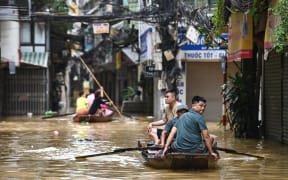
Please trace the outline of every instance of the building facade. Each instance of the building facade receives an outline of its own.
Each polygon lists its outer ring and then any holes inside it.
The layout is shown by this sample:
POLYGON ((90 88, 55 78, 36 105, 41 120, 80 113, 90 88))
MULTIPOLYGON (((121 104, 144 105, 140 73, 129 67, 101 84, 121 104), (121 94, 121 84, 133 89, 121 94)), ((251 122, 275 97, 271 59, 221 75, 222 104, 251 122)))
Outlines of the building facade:
POLYGON ((48 30, 49 28, 45 22, 35 22, 30 19, 30 1, 7 1, 2 2, 1 10, 4 15, 0 17, 1 35, 1 64, 0 68, 1 74, 1 89, 0 93, 1 99, 1 115, 25 115, 29 112, 36 114, 43 114, 48 107, 49 91, 49 80, 48 63, 49 41, 48 30))

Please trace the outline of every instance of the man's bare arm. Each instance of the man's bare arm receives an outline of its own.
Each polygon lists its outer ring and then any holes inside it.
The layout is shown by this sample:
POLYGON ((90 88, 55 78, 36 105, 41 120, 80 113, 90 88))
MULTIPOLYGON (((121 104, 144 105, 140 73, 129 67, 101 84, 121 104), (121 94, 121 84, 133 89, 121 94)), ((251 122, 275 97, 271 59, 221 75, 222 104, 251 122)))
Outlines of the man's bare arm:
POLYGON ((167 139, 167 141, 164 148, 162 156, 164 157, 166 153, 174 138, 176 134, 177 130, 176 126, 175 128, 174 126, 171 130, 171 131, 167 139))
POLYGON ((213 156, 214 156, 215 159, 219 158, 218 157, 216 153, 215 154, 212 148, 211 141, 208 131, 209 130, 203 130, 201 131, 202 135, 202 136, 205 142, 206 146, 208 149, 209 153, 213 156))
POLYGON ((148 124, 148 129, 150 129, 154 126, 161 126, 166 124, 168 120, 167 119, 164 115, 163 118, 160 120, 152 122, 148 124))

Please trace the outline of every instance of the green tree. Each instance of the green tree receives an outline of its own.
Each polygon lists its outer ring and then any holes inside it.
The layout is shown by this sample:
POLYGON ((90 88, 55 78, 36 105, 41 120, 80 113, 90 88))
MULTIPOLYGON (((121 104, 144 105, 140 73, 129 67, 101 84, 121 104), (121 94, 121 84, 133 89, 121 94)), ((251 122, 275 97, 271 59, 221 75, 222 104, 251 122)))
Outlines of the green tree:
MULTIPOLYGON (((281 53, 285 53, 284 52, 288 44, 288 1, 286 0, 278 0, 278 4, 272 9, 273 13, 281 18, 281 22, 280 24, 276 26, 274 34, 275 39, 275 43, 274 46, 277 52, 281 53)), ((288 54, 286 51, 286 56, 288 56, 288 54)))
POLYGON ((49 10, 50 11, 57 14, 67 14, 68 8, 66 4, 65 0, 40 0, 42 1, 37 0, 33 0, 31 1, 32 7, 32 11, 36 12, 41 12, 49 10))

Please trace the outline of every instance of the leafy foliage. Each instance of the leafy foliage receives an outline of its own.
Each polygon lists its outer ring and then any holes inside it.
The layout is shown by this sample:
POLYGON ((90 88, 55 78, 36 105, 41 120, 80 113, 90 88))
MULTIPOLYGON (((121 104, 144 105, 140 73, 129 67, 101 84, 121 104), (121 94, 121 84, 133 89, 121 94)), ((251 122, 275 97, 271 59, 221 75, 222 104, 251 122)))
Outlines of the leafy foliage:
POLYGON ((222 31, 225 24, 224 19, 224 1, 222 0, 217 0, 217 8, 212 19, 213 24, 215 29, 215 34, 219 35, 220 37, 221 31, 222 31))
MULTIPOLYGON (((286 0, 278 0, 278 4, 272 9, 273 13, 281 18, 281 22, 275 29, 274 35, 275 39, 275 43, 274 45, 277 53, 282 53, 284 52, 286 47, 287 47, 288 37, 288 1, 286 0)), ((287 52, 286 55, 288 54, 287 52)))
POLYGON ((257 131, 258 127, 257 113, 255 113, 255 101, 256 103, 254 88, 255 90, 255 85, 251 81, 248 76, 246 77, 239 73, 235 73, 237 74, 233 77, 229 77, 228 83, 224 89, 224 93, 225 101, 228 106, 229 110, 232 120, 232 126, 236 137, 258 137, 257 131))
POLYGON ((53 1, 52 2, 52 7, 54 11, 54 13, 61 14, 67 14, 68 10, 68 8, 66 4, 65 0, 55 0, 53 1))
POLYGON ((131 99, 135 96, 136 92, 134 88, 130 86, 129 86, 125 89, 123 89, 122 94, 122 100, 127 100, 131 99))
POLYGON ((48 0, 40 0, 42 1, 36 0, 32 0, 32 7, 33 11, 46 11, 48 9, 54 13, 61 14, 67 14, 68 10, 67 10, 68 8, 66 4, 65 0, 52 0, 54 1, 48 0))

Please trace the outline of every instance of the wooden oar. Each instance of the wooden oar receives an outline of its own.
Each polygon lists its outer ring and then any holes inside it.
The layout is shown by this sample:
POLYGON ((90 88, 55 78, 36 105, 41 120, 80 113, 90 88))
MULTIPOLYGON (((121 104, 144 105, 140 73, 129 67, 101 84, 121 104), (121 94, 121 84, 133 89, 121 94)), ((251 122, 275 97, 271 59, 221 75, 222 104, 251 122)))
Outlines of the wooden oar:
POLYGON ((230 149, 219 147, 217 147, 217 150, 226 152, 227 153, 241 155, 249 156, 250 157, 254 157, 260 159, 264 159, 264 157, 256 155, 245 153, 235 151, 237 150, 230 149))
POLYGON ((134 148, 122 148, 113 150, 113 151, 101 153, 87 155, 79 156, 75 157, 76 160, 84 159, 86 158, 100 156, 106 155, 110 155, 124 152, 129 151, 140 151, 149 149, 152 150, 158 150, 162 148, 156 147, 136 147, 134 148))
POLYGON ((61 114, 57 114, 49 116, 45 116, 41 118, 43 119, 54 118, 59 117, 66 116, 70 115, 75 114, 74 112, 72 113, 67 113, 61 114))
MULTIPOLYGON (((79 58, 82 63, 86 68, 90 74, 91 76, 99 87, 101 87, 101 85, 94 75, 93 73, 81 57, 79 55, 79 58)), ((105 91, 103 87, 103 92, 105 96, 111 103, 113 107, 117 112, 120 116, 122 119, 123 117, 123 116, 117 107, 113 102, 105 91)))

